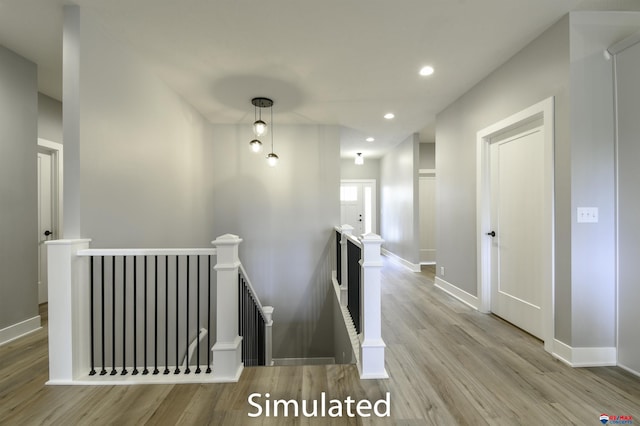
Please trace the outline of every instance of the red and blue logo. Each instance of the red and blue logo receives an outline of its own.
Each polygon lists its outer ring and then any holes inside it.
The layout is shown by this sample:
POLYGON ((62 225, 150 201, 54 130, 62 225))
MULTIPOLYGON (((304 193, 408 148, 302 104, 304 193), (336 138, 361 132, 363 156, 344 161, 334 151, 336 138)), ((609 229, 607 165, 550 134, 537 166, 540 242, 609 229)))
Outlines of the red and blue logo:
POLYGON ((603 425, 608 424, 614 424, 618 425, 620 424, 624 424, 628 425, 633 424, 633 416, 624 415, 616 416, 618 415, 613 415, 601 414, 599 418, 600 421, 603 425))

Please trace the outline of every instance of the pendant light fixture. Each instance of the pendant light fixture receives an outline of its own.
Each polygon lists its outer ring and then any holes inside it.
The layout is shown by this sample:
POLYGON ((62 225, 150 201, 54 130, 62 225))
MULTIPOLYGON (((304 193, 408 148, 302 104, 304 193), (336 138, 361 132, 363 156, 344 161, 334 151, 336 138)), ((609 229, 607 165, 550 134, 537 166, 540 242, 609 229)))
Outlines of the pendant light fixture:
POLYGON ((251 101, 254 106, 254 117, 253 130, 256 137, 250 142, 250 146, 253 152, 261 152, 263 144, 259 139, 269 133, 271 138, 271 152, 266 156, 268 164, 272 167, 276 166, 279 158, 273 151, 273 100, 262 97, 256 97, 251 101), (262 108, 270 108, 270 122, 268 125, 262 118, 262 108))
POLYGON ((364 158, 362 155, 362 153, 357 153, 355 157, 355 164, 358 165, 363 165, 364 163, 364 158))

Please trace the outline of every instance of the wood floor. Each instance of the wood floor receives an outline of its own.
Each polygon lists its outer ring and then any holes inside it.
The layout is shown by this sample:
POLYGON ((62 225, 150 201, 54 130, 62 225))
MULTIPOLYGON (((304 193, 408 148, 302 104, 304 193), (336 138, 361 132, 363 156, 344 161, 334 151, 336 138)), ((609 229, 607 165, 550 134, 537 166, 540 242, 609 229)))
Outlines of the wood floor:
POLYGON ((110 386, 95 387, 44 385, 48 374, 47 335, 44 329, 0 347, 0 425, 129 425, 144 424, 175 425, 331 424, 474 425, 598 425, 600 414, 631 416, 636 423, 640 423, 640 379, 618 368, 573 369, 555 360, 543 350, 541 342, 493 316, 477 313, 432 286, 433 271, 414 274, 386 261, 383 271, 383 337, 387 345, 386 358, 390 380, 360 381, 354 365, 328 365, 297 367, 245 368, 239 384, 110 386), (248 404, 247 399, 254 392, 271 395, 271 399, 318 399, 323 391, 329 399, 378 400, 390 391, 391 418, 360 418, 248 417, 257 410, 248 404))

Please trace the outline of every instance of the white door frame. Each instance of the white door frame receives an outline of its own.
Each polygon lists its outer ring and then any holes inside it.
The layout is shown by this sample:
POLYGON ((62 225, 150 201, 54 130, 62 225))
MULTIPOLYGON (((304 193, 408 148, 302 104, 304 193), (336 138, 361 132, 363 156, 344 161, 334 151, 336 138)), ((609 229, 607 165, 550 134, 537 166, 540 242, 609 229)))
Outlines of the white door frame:
POLYGON ((545 232, 542 239, 547 255, 543 259, 543 275, 545 283, 542 294, 543 336, 545 351, 552 353, 554 339, 554 224, 554 98, 550 97, 530 107, 477 132, 477 273, 479 310, 486 313, 490 312, 491 300, 491 237, 486 234, 491 231, 491 192, 490 169, 490 146, 493 138, 524 124, 537 120, 542 120, 544 135, 544 219, 543 228, 545 232))
POLYGON ((53 171, 55 182, 53 183, 54 191, 54 216, 53 220, 54 226, 54 236, 60 239, 63 235, 63 151, 63 145, 58 143, 40 138, 38 137, 37 152, 51 154, 53 167, 53 171))
POLYGON ((375 179, 341 179, 340 184, 346 183, 347 184, 352 183, 371 184, 373 189, 372 194, 372 202, 373 206, 372 211, 372 232, 377 234, 377 211, 378 207, 377 202, 377 188, 375 179))

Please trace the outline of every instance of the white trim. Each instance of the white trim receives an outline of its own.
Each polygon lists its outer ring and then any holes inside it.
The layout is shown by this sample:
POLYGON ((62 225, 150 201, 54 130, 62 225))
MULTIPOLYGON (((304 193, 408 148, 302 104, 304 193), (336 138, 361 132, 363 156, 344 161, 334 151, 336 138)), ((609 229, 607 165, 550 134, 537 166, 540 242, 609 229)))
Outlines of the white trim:
POLYGON ((6 344, 23 336, 32 332, 39 330, 41 327, 41 319, 40 314, 36 316, 28 319, 4 328, 0 330, 0 345, 6 344))
POLYGON ((548 256, 543 260, 542 271, 544 282, 550 283, 543 288, 543 299, 541 305, 543 320, 543 338, 545 350, 549 352, 553 352, 554 330, 554 268, 555 256, 553 243, 555 234, 554 223, 554 98, 550 97, 538 103, 477 132, 477 176, 476 180, 477 188, 477 273, 479 308, 480 312, 490 312, 491 288, 491 238, 484 234, 490 231, 490 146, 492 138, 504 132, 535 120, 542 119, 544 135, 544 218, 543 228, 546 232, 542 237, 543 245, 548 256))
POLYGON ((428 174, 436 176, 436 170, 435 168, 433 169, 419 169, 418 172, 421 176, 422 175, 428 174))
POLYGON ((572 367, 587 367, 616 366, 617 352, 616 347, 582 347, 574 348, 554 338, 552 355, 556 358, 572 367))
POLYGON ((133 248, 131 249, 85 249, 77 251, 77 256, 142 256, 146 255, 153 256, 168 256, 197 255, 208 255, 212 256, 217 254, 217 248, 180 248, 158 249, 137 249, 133 248))
POLYGON ((618 364, 618 368, 619 367, 626 371, 639 377, 640 377, 640 372, 637 371, 627 367, 623 365, 618 364))
POLYGON ((408 261, 389 251, 387 249, 381 248, 381 253, 386 256, 395 263, 405 267, 413 272, 420 272, 420 264, 415 264, 408 261))
MULTIPOLYGON (((110 386, 115 385, 163 384, 187 384, 210 383, 229 383, 228 379, 216 377, 213 373, 189 374, 172 374, 176 366, 168 366, 172 373, 168 375, 161 374, 155 375, 129 375, 123 376, 119 374, 112 376, 111 375, 97 376, 82 375, 76 379, 71 380, 57 379, 47 381, 46 385, 90 385, 97 386, 106 385, 110 386)), ((144 367, 140 366, 137 368, 142 371, 144 367)), ((201 365, 202 368, 207 366, 201 365)))
POLYGON ((552 352, 552 356, 566 364, 572 366, 571 360, 572 358, 572 348, 563 342, 562 342, 554 338, 554 347, 552 352))
POLYGON ((640 42, 640 32, 638 32, 620 41, 615 43, 611 46, 605 50, 605 51, 611 55, 615 55, 620 53, 630 47, 640 42))
POLYGON ((273 366, 292 366, 315 365, 326 365, 335 364, 335 357, 313 357, 309 358, 273 358, 273 366))
POLYGON ((479 299, 475 296, 472 295, 442 279, 439 277, 435 277, 434 284, 435 287, 447 293, 458 300, 476 310, 478 310, 479 304, 479 299))

